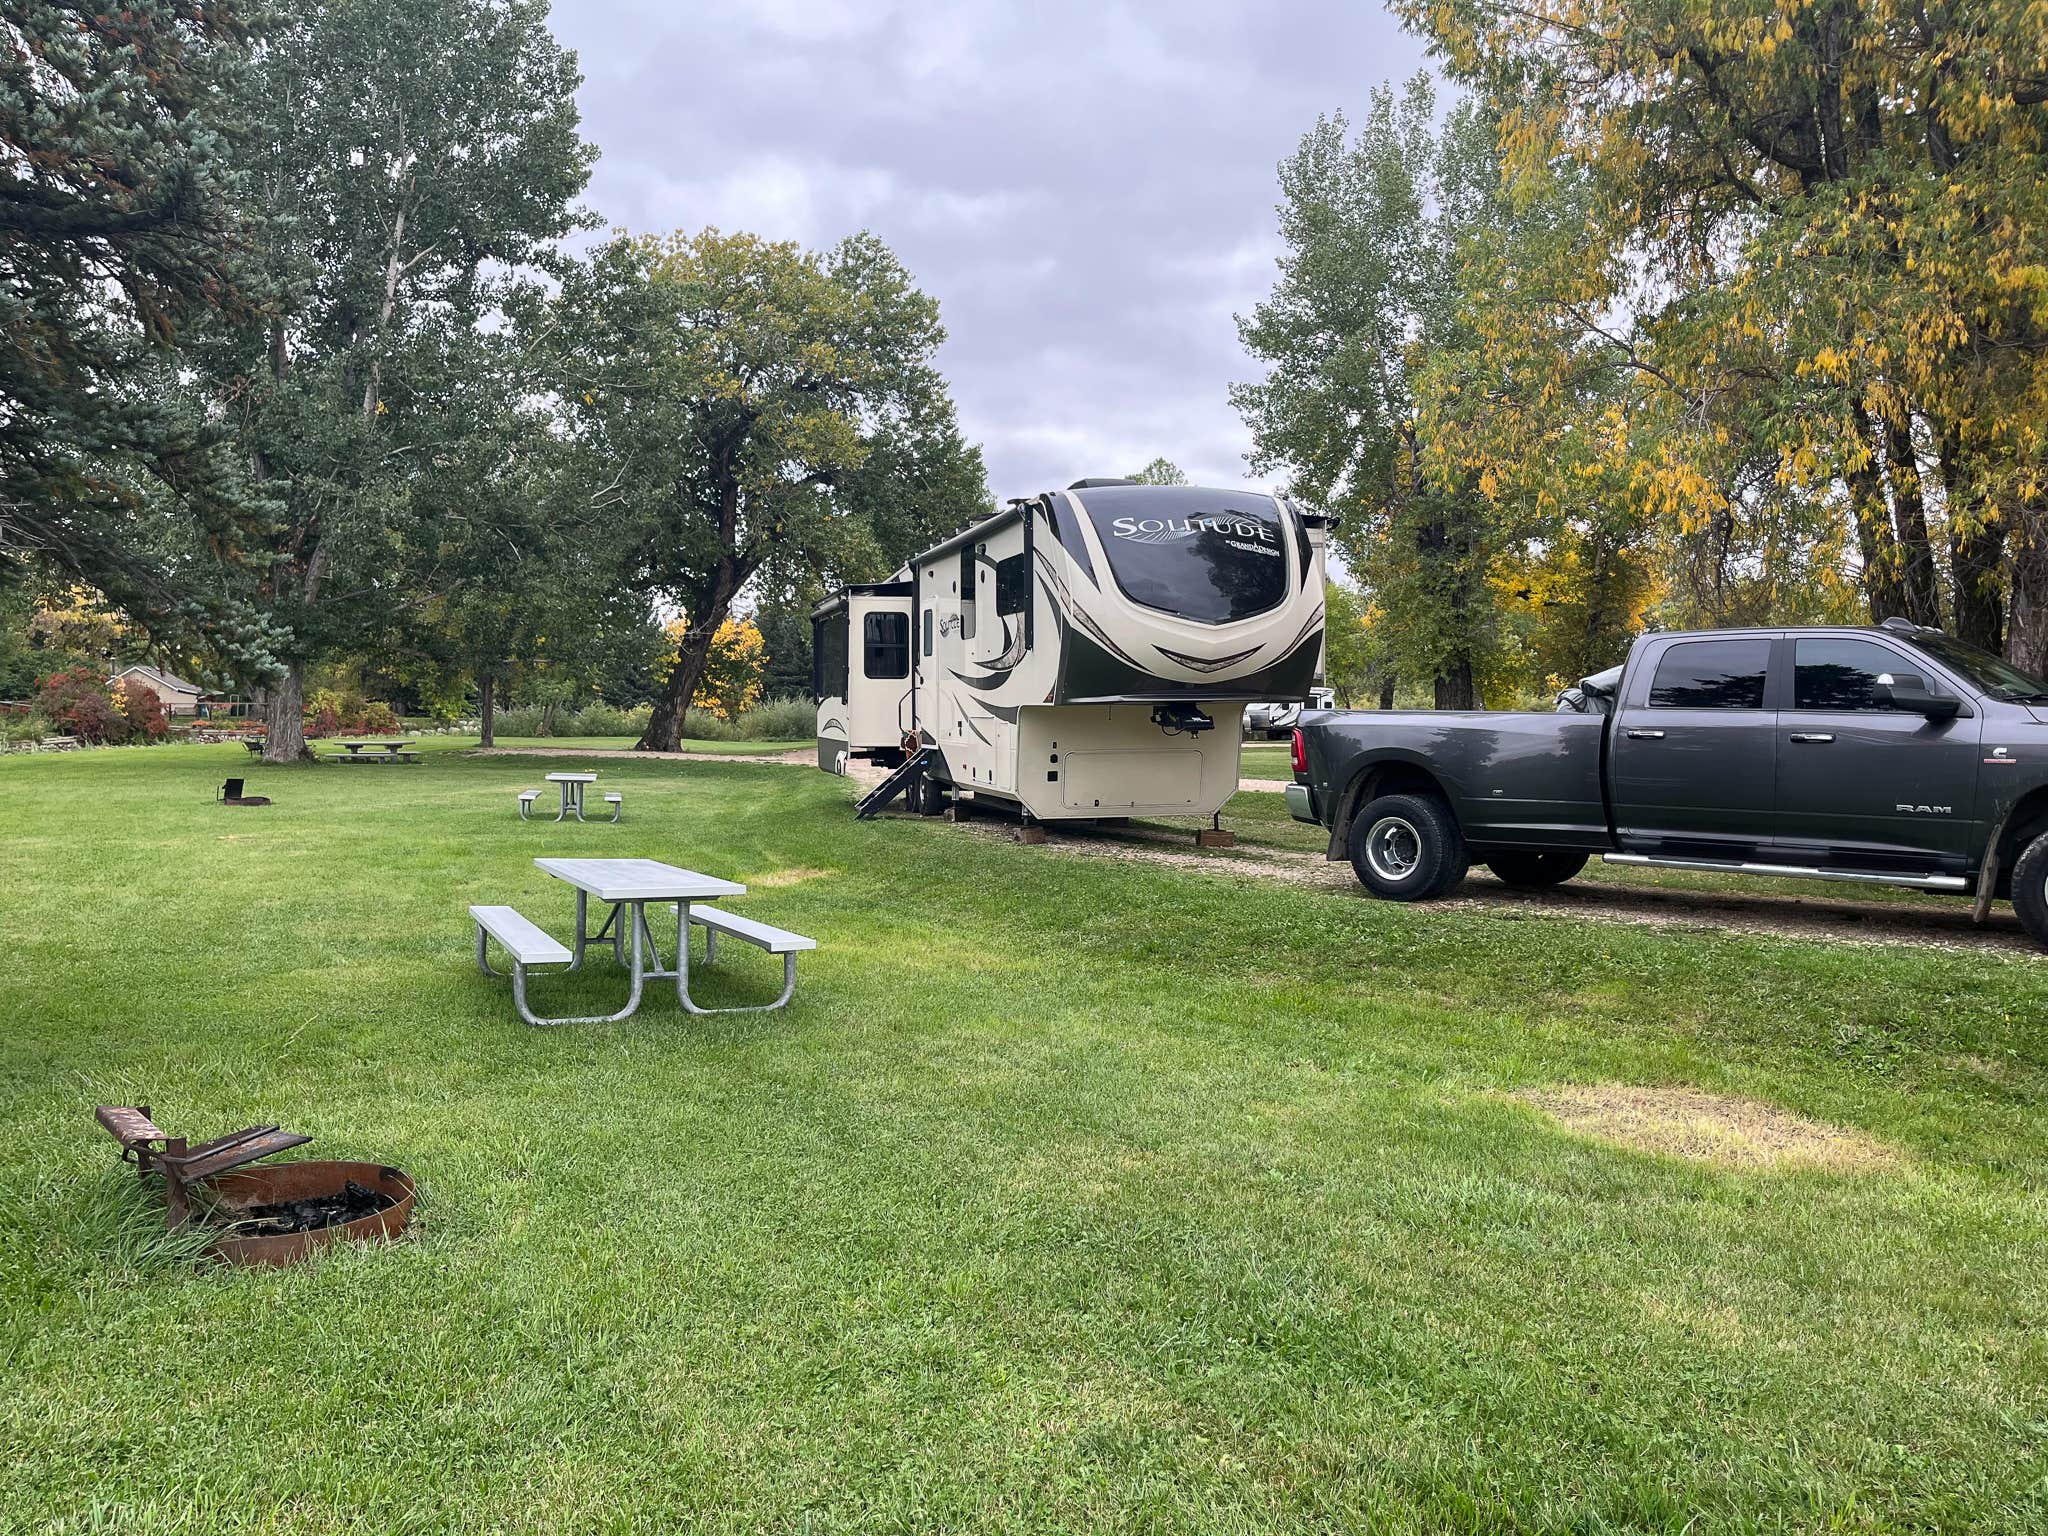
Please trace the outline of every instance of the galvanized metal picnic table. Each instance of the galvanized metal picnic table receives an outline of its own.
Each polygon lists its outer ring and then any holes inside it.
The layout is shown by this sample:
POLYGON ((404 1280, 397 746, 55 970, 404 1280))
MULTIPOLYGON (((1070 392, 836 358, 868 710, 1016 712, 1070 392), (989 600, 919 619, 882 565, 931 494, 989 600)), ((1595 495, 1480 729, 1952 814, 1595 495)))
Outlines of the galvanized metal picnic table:
POLYGON ((416 741, 378 738, 362 740, 339 740, 334 743, 345 750, 347 756, 333 757, 328 760, 339 762, 416 762, 416 741))
POLYGON ((562 1023, 609 1022, 625 1019, 638 1010, 645 979, 674 979, 679 1002, 689 1013, 707 1012, 694 1003, 688 991, 689 933, 691 905, 746 893, 745 885, 648 859, 537 858, 534 862, 543 872, 576 887, 576 930, 569 970, 581 970, 586 947, 609 940, 616 959, 630 967, 632 989, 624 1010, 609 1016, 551 1021, 562 1023), (644 912, 648 903, 676 902, 677 922, 676 965, 665 969, 644 912), (597 932, 588 930, 588 907, 592 897, 611 909, 597 932))
POLYGON ((546 780, 558 784, 561 796, 561 808, 555 820, 559 822, 572 813, 579 822, 584 820, 584 792, 587 785, 596 781, 597 773, 556 772, 545 775, 546 780))

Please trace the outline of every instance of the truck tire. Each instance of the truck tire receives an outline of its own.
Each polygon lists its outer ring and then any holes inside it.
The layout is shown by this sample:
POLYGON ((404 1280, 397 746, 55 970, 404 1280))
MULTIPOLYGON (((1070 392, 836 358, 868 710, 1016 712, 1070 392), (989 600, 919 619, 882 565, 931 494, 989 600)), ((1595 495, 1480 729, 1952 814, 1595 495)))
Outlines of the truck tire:
POLYGON ((1490 855, 1485 861, 1488 868, 1503 884, 1520 889, 1541 889, 1555 886, 1571 879, 1585 867, 1588 857, 1584 852, 1517 850, 1490 855))
POLYGON ((1469 867, 1469 854, 1453 814, 1446 802, 1432 795, 1397 794, 1379 797, 1360 810, 1351 823, 1348 844, 1353 869, 1361 884, 1378 898, 1405 902, 1436 899, 1461 883, 1469 867))
POLYGON ((2012 871, 2010 893, 2014 909, 2028 935, 2040 946, 2048 949, 2048 833, 2043 833, 2032 840, 2021 854, 2012 871))

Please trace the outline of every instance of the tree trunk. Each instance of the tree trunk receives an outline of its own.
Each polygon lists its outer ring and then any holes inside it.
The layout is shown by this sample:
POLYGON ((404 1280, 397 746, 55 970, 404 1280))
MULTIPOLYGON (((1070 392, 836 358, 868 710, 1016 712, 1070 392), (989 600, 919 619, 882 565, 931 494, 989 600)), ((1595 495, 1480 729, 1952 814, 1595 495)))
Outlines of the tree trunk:
POLYGON ((680 752, 688 708, 705 670, 715 631, 726 615, 722 609, 717 615, 693 626, 679 652, 678 659, 661 695, 654 704, 647 727, 633 750, 680 752))
POLYGON ((1379 693, 1379 708, 1383 710, 1391 710, 1395 708, 1397 684, 1398 678, 1391 674, 1382 680, 1379 693))
POLYGON ((540 736, 553 737, 557 704, 556 700, 547 700, 542 705, 537 729, 540 736))
POLYGON ((2012 587, 2006 651, 2006 659, 2038 677, 2048 671, 2048 517, 2037 509, 2031 517, 2022 515, 2012 559, 2012 587))
POLYGON ((1437 675, 1434 681, 1434 708, 1441 710, 1469 710, 1477 708, 1472 666, 1469 658, 1463 658, 1447 664, 1437 675))
POLYGON ((1909 424, 1887 422, 1884 429, 1887 471, 1891 489, 1903 595, 1907 617, 1915 623, 1937 628, 1942 620, 1934 554, 1929 535, 1922 482, 1909 424))
POLYGON ((305 665, 295 660, 288 667, 284 676, 266 690, 263 709, 266 737, 262 758, 263 763, 280 765, 312 760, 313 755, 306 743, 303 724, 305 665))
POLYGON ((1938 450, 1950 536, 1950 560, 1955 622, 1952 631, 1959 638, 2000 655, 2003 651, 2004 631, 2002 568, 2007 531, 1994 508, 1986 507, 1965 463, 1965 454, 1952 429, 1941 432, 1938 450))
POLYGON ((1859 400, 1854 403, 1852 415, 1861 439, 1871 455, 1858 467, 1844 471, 1857 532, 1866 596, 1872 622, 1906 614, 1908 605, 1900 572, 1900 557, 1884 486, 1877 468, 1878 443, 1872 421, 1859 400))
POLYGON ((479 680, 480 746, 487 748, 495 745, 495 679, 487 672, 479 680))

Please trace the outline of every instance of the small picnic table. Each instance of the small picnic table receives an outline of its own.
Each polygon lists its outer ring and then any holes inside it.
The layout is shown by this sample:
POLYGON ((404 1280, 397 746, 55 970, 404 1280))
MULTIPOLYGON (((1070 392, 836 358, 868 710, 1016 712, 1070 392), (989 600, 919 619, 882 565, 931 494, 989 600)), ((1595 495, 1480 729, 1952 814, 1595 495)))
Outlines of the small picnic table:
POLYGON ((617 960, 630 966, 632 985, 626 1007, 615 1015, 549 1022, 619 1022, 637 1012, 645 979, 674 979, 679 1003, 691 1013, 705 1012, 690 999, 688 984, 690 910, 693 904, 746 893, 745 885, 648 859, 543 858, 534 860, 539 870, 576 888, 576 931, 569 971, 580 970, 587 946, 609 939, 617 960), (645 914, 647 903, 677 903, 677 957, 674 969, 665 969, 645 914), (588 905, 593 897, 612 909, 595 934, 588 930, 588 905), (624 951, 630 942, 630 961, 624 951))
POLYGON ((545 775, 546 780, 558 784, 561 797, 561 808, 555 820, 559 822, 572 813, 579 822, 583 821, 585 787, 597 780, 597 773, 554 772, 545 775))
POLYGON ((411 749, 417 746, 417 741, 377 738, 360 740, 340 740, 335 743, 344 748, 348 756, 340 761, 360 760, 371 761, 405 761, 411 758, 411 749), (362 756, 367 751, 368 757, 362 756))

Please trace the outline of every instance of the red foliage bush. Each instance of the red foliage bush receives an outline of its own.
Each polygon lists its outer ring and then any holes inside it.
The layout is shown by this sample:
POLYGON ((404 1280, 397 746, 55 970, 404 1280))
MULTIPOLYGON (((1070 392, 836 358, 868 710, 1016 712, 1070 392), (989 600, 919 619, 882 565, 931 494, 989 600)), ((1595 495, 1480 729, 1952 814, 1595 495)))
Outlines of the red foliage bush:
POLYGON ((130 722, 99 674, 93 668, 77 666, 52 674, 41 681, 38 703, 42 713, 63 732, 92 744, 120 743, 128 738, 130 722))
POLYGON ((131 739, 146 741, 160 741, 170 730, 159 696, 144 684, 132 680, 121 685, 118 699, 131 739))

